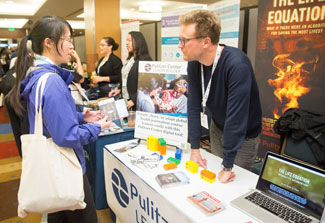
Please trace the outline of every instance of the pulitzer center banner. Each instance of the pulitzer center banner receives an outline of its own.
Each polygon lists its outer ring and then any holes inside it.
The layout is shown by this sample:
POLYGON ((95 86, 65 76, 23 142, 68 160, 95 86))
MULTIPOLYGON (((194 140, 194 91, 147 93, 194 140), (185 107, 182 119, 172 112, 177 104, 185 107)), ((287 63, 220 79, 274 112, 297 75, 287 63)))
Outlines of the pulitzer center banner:
POLYGON ((149 136, 160 137, 164 138, 167 144, 179 147, 185 149, 188 135, 187 132, 187 100, 188 94, 187 71, 187 62, 165 62, 139 61, 139 72, 137 98, 137 105, 135 131, 135 137, 138 138, 145 139, 149 136))
POLYGON ((259 87, 263 113, 263 127, 260 142, 258 158, 262 160, 266 151, 280 152, 280 136, 274 133, 273 126, 276 120, 289 108, 299 108, 318 112, 325 113, 325 74, 325 65, 324 61, 325 55, 325 1, 321 0, 273 0, 271 1, 260 1, 258 8, 258 26, 257 43, 256 62, 255 66, 256 70, 256 76, 259 87))

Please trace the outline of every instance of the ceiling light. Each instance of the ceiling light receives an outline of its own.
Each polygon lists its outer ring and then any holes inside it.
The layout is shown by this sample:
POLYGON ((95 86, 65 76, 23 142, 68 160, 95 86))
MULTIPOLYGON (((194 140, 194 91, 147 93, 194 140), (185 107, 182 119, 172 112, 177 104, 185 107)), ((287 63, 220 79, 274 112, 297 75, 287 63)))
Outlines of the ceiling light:
POLYGON ((0 1, 0 14, 3 15, 20 15, 33 16, 41 7, 47 0, 29 0, 19 1, 13 2, 15 1, 6 0, 8 1, 0 1), (10 7, 9 5, 10 3, 10 7))
POLYGON ((72 29, 85 29, 85 22, 83 21, 71 20, 66 21, 71 25, 72 29))
POLYGON ((80 18, 84 18, 84 16, 85 18, 84 13, 82 13, 77 16, 75 17, 80 18))
POLYGON ((133 11, 136 9, 132 8, 129 10, 133 11))
POLYGON ((0 28, 21 28, 26 24, 28 20, 26 19, 0 19, 0 28))
POLYGON ((161 12, 162 10, 162 6, 158 5, 148 4, 150 5, 143 5, 139 6, 139 11, 146 12, 154 13, 161 12))

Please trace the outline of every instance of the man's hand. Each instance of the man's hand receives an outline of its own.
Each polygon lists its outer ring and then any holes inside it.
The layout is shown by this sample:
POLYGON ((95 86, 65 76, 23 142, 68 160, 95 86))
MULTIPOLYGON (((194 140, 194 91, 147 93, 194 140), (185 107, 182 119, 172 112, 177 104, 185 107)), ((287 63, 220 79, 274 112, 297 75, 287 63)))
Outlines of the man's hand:
POLYGON ((87 109, 83 114, 83 118, 85 122, 89 123, 93 123, 97 122, 102 119, 102 117, 100 111, 90 111, 90 109, 87 109))
POLYGON ((127 108, 128 110, 135 105, 132 100, 129 100, 127 103, 127 108))
POLYGON ((236 176, 234 172, 230 170, 231 171, 227 171, 221 170, 218 175, 218 180, 222 183, 227 183, 233 181, 234 181, 235 177, 236 176))
POLYGON ((202 158, 200 153, 199 149, 192 149, 191 151, 191 155, 190 160, 191 160, 196 163, 200 166, 204 168, 205 170, 207 167, 207 160, 202 158))

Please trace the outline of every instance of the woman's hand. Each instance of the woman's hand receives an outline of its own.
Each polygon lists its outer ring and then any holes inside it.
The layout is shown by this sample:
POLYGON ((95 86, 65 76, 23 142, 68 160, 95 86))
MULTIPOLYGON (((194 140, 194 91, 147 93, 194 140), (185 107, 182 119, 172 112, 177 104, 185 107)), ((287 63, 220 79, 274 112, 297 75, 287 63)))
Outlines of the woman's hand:
POLYGON ((134 106, 135 105, 133 101, 131 100, 130 99, 127 103, 127 109, 130 110, 130 108, 134 106))
POLYGON ((102 119, 102 117, 100 111, 90 111, 90 109, 88 109, 84 112, 83 113, 83 118, 85 122, 90 123, 95 123, 102 119))
POLYGON ((70 53, 71 57, 73 57, 76 61, 77 63, 81 61, 80 60, 79 56, 75 50, 73 48, 73 51, 72 49, 70 53))
POLYGON ((98 82, 102 82, 102 77, 100 76, 93 76, 92 81, 92 83, 97 84, 98 82))
POLYGON ((106 121, 108 120, 108 116, 105 116, 104 118, 96 122, 98 125, 99 123, 101 127, 101 131, 102 130, 109 128, 109 127, 112 122, 113 121, 106 121))
POLYGON ((112 97, 117 95, 120 94, 121 90, 119 89, 115 89, 117 90, 112 90, 108 93, 108 97, 112 97))

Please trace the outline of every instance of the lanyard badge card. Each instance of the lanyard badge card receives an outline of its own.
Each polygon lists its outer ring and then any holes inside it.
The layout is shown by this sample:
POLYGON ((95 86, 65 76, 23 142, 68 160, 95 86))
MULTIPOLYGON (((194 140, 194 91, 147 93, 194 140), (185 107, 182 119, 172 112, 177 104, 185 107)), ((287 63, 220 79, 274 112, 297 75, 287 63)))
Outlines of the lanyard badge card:
POLYGON ((205 91, 204 84, 204 71, 202 63, 201 66, 201 71, 202 89, 202 100, 203 112, 200 113, 201 125, 203 127, 207 129, 209 129, 208 124, 208 119, 206 114, 205 113, 206 105, 209 95, 211 86, 211 82, 212 78, 220 57, 221 52, 221 48, 220 45, 218 45, 215 58, 213 64, 211 75, 211 77, 208 83, 206 90, 205 91))

